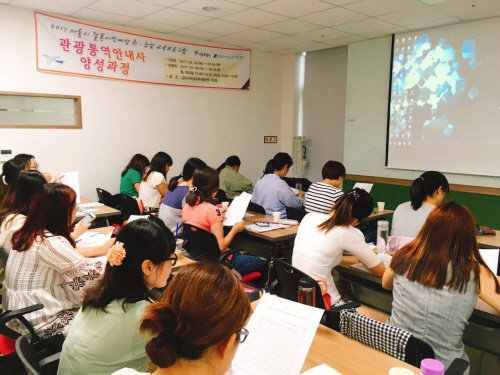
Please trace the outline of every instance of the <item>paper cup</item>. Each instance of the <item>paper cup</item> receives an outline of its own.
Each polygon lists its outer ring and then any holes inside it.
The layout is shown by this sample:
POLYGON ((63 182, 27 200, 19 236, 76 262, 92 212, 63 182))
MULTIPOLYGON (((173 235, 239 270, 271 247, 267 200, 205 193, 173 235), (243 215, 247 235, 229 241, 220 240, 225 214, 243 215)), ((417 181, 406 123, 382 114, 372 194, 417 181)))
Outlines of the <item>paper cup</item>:
POLYGON ((389 370, 388 375, 415 375, 414 372, 406 368, 400 367, 394 367, 390 369, 389 370))
POLYGON ((273 217, 273 222, 277 223, 280 222, 281 216, 281 212, 274 212, 272 213, 273 217))
POLYGON ((385 202, 377 202, 377 207, 379 212, 384 211, 385 206, 385 202))
POLYGON ((226 207, 226 209, 229 205, 229 202, 227 201, 223 201, 225 202, 221 202, 222 207, 226 207))

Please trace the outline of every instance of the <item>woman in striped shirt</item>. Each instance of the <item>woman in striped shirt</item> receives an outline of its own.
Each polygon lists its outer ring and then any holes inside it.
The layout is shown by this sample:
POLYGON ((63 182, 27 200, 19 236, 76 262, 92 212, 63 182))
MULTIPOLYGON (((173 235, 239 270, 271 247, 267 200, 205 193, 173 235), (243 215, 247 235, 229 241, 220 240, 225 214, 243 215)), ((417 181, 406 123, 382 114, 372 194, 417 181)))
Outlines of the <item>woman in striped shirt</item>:
POLYGON ((332 160, 326 162, 322 169, 322 175, 323 181, 313 183, 309 188, 305 196, 305 209, 308 213, 313 212, 326 214, 330 213, 331 209, 335 203, 344 194, 340 188, 345 177, 346 173, 344 165, 337 161, 330 161, 332 160))

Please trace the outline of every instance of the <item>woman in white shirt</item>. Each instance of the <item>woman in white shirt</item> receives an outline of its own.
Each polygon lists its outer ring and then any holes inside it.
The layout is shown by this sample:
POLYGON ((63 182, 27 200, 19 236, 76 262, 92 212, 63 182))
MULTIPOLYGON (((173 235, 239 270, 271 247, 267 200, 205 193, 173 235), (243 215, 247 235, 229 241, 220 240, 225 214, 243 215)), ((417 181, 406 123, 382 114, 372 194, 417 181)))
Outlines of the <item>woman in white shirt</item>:
POLYGON ((71 225, 76 215, 76 194, 70 187, 60 184, 46 184, 41 193, 34 197, 23 225, 12 237, 12 246, 7 263, 4 284, 4 300, 6 309, 14 310, 42 303, 44 308, 25 316, 40 336, 50 336, 66 332, 66 328, 72 320, 82 302, 82 292, 85 286, 97 279, 103 271, 104 262, 98 258, 94 260, 86 258, 74 249, 75 243, 70 234, 72 229, 71 225))
POLYGON ((430 213, 435 207, 441 203, 449 191, 449 184, 445 176, 439 172, 433 171, 427 171, 413 181, 410 190, 411 201, 400 204, 396 209, 393 216, 391 236, 395 236, 416 237, 420 231, 430 213))
POLYGON ((366 243, 362 232, 355 228, 361 220, 369 216, 373 209, 374 205, 372 197, 365 190, 357 188, 349 191, 337 201, 329 215, 317 213, 310 213, 306 215, 299 226, 293 250, 292 265, 316 280, 326 281, 331 299, 331 306, 344 304, 335 286, 331 272, 342 260, 345 250, 351 255, 356 257, 376 275, 381 277, 385 270, 385 266, 366 243))
POLYGON ((152 159, 148 172, 144 176, 139 189, 139 198, 146 209, 159 209, 161 201, 167 192, 168 186, 166 182, 166 176, 173 163, 172 159, 166 152, 157 152, 152 159))

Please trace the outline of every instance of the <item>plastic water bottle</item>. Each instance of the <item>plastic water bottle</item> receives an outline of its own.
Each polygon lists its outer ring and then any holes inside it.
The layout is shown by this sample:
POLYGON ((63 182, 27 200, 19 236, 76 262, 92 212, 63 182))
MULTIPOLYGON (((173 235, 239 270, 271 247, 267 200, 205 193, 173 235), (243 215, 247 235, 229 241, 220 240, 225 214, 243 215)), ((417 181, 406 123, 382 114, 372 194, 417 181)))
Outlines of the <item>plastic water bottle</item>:
POLYGON ((389 227, 389 222, 385 220, 381 220, 377 222, 377 249, 378 251, 383 253, 387 250, 387 246, 389 227))

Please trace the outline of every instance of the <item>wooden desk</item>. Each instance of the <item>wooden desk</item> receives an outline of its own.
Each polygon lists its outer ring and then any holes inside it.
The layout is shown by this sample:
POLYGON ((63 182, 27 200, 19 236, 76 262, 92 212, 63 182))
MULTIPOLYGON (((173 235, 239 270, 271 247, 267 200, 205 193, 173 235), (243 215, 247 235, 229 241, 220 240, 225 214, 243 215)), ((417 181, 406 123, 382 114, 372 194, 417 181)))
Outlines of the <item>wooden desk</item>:
POLYGON ((481 247, 498 248, 500 248, 500 231, 496 230, 496 235, 478 235, 477 237, 478 243, 479 243, 481 247))
MULTIPOLYGON (((120 213, 122 212, 118 210, 108 206, 103 206, 96 207, 98 211, 91 212, 96 215, 97 218, 101 218, 113 216, 122 214, 120 213)), ((96 202, 87 198, 81 197, 80 201, 85 204, 86 203, 91 203, 96 202)), ((75 221, 79 221, 80 220, 84 217, 84 215, 82 216, 77 216, 75 220, 75 221)))
POLYGON ((320 325, 317 331, 305 361, 301 373, 321 364, 326 364, 334 369, 343 375, 387 375, 390 368, 395 367, 404 367, 409 369, 417 375, 419 371, 417 368, 384 353, 376 350, 347 337, 338 332, 324 326, 320 325))
MULTIPOLYGON (((281 242, 287 240, 295 238, 298 229, 298 225, 292 225, 287 228, 273 230, 265 232, 258 232, 245 228, 244 232, 252 236, 260 238, 273 243, 281 242)), ((246 225, 254 224, 255 221, 273 221, 273 217, 262 214, 251 212, 247 213, 254 215, 254 216, 244 218, 245 224, 246 225)))

